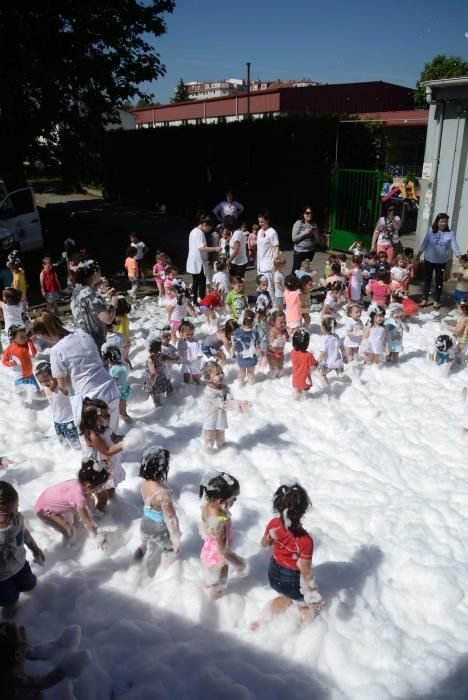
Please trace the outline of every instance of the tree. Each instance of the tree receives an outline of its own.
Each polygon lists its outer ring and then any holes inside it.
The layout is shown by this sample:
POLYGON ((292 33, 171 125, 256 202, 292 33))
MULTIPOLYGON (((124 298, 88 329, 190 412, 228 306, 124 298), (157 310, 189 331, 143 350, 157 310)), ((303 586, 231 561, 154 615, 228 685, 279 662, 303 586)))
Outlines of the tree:
POLYGON ((0 131, 2 138, 0 173, 10 186, 24 182, 24 164, 39 138, 52 143, 84 144, 103 131, 105 124, 117 121, 117 109, 134 96, 147 97, 140 85, 165 74, 165 69, 155 48, 149 43, 148 36, 158 37, 167 30, 162 14, 173 10, 175 0, 105 0, 98 2, 87 0, 51 0, 45 3, 34 0, 28 3, 5 3, 0 10, 2 37, 0 44, 0 64, 2 68, 2 88, 0 92, 0 131))
POLYGON ((187 87, 182 78, 180 78, 176 88, 174 97, 171 99, 171 103, 185 102, 190 100, 189 91, 187 87))
POLYGON ((425 64, 419 79, 416 83, 416 88, 414 96, 416 107, 421 108, 427 108, 427 104, 426 100, 425 91, 421 84, 426 81, 440 79, 464 76, 468 75, 468 62, 461 57, 457 56, 449 56, 442 54, 438 54, 429 62, 425 64))

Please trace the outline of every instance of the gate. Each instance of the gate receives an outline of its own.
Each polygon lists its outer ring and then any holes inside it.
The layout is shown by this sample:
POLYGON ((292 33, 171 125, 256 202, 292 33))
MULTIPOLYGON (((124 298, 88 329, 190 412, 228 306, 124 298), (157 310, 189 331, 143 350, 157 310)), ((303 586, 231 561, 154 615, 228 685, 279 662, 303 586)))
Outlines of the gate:
POLYGON ((333 186, 333 199, 331 225, 331 249, 347 251, 352 243, 357 240, 363 240, 366 249, 370 250, 372 236, 381 208, 381 191, 384 178, 383 174, 376 170, 365 170, 340 168, 335 171, 333 186))

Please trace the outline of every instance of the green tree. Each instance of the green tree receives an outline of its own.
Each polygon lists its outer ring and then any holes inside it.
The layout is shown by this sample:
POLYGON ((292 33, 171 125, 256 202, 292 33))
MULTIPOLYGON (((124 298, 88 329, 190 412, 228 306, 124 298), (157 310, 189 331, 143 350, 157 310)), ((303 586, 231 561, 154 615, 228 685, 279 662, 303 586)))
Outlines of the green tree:
POLYGON ((421 84, 426 81, 439 79, 450 78, 468 75, 468 62, 461 57, 457 56, 449 56, 442 54, 437 54, 430 62, 426 63, 416 84, 416 88, 414 96, 416 108, 427 108, 427 104, 426 100, 425 91, 421 84))
POLYGON ((11 186, 24 181, 24 164, 40 137, 48 142, 59 144, 66 143, 73 148, 96 138, 107 123, 117 121, 116 110, 130 98, 147 96, 139 85, 156 79, 165 73, 165 68, 149 37, 158 37, 167 30, 163 14, 174 9, 174 0, 106 0, 99 2, 88 0, 51 0, 46 3, 34 0, 28 3, 5 3, 0 10, 2 37, 0 44, 0 64, 2 68, 2 88, 0 92, 1 174, 11 186))
POLYGON ((171 100, 171 103, 185 102, 190 100, 189 91, 187 87, 182 78, 180 78, 176 88, 174 96, 171 100))

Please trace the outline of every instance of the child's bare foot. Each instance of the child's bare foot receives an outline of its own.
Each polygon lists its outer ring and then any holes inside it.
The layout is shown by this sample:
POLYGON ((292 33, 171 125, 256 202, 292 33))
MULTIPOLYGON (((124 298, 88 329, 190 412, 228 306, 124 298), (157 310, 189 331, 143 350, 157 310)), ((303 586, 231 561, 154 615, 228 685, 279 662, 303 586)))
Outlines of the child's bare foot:
POLYGON ((145 554, 145 549, 141 546, 139 546, 135 551, 133 555, 133 561, 138 562, 142 560, 145 554))

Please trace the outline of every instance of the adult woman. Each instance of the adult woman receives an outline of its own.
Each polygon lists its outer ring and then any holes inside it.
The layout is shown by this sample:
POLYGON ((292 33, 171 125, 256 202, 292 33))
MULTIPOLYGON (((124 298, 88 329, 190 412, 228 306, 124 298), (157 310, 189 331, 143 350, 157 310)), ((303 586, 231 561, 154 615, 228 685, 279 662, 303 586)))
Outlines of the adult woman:
POLYGON ((204 297, 206 293, 206 278, 208 274, 208 252, 219 252, 219 247, 207 245, 206 235, 212 230, 212 224, 210 219, 207 215, 202 215, 197 226, 190 232, 189 239, 189 248, 186 266, 186 271, 192 275, 193 295, 195 302, 204 297))
POLYGON ((92 336, 99 350, 106 340, 107 326, 113 321, 115 314, 115 307, 117 303, 117 294, 112 294, 108 304, 95 289, 101 278, 99 264, 93 260, 85 260, 77 265, 76 276, 76 283, 70 304, 72 314, 77 327, 92 336))
POLYGON ((274 282, 273 263, 279 252, 279 242, 278 235, 275 229, 270 226, 271 213, 267 210, 263 208, 258 215, 258 223, 260 227, 257 236, 257 272, 264 275, 268 281, 268 290, 272 299, 274 296, 274 282))
POLYGON ((229 190, 226 194, 226 200, 221 202, 212 209, 213 213, 219 222, 223 223, 226 217, 231 217, 234 221, 242 214, 244 210, 244 206, 238 202, 233 200, 233 194, 229 190))
POLYGON ((294 244, 293 262, 292 273, 300 268, 302 261, 306 259, 312 260, 315 254, 316 247, 319 239, 319 233, 317 224, 313 222, 313 209, 309 206, 305 206, 302 218, 297 220, 294 224, 292 230, 292 240, 294 244))
POLYGON ((233 276, 239 276, 244 278, 248 262, 246 238, 240 228, 237 228, 232 235, 229 241, 229 256, 226 262, 230 267, 230 274, 233 276))
POLYGON ((43 311, 35 319, 33 325, 33 333, 52 345, 50 352, 50 357, 52 376, 57 379, 60 390, 65 394, 70 396, 75 424, 80 425, 82 405, 84 397, 103 399, 109 406, 111 417, 110 426, 114 432, 118 433, 119 417, 119 391, 116 383, 104 367, 95 343, 91 335, 81 330, 71 332, 64 328, 59 319, 49 312, 43 311))
POLYGON ((445 269, 451 249, 460 261, 462 254, 456 241, 454 232, 450 231, 449 226, 449 216, 445 213, 438 213, 431 227, 428 229, 416 255, 416 262, 419 262, 422 253, 424 253, 424 278, 423 299, 420 306, 427 306, 433 273, 435 274, 434 308, 437 309, 441 306, 440 301, 443 288, 443 284, 445 269))
POLYGON ((378 220, 372 238, 371 250, 378 253, 382 251, 387 253, 387 262, 391 265, 395 251, 395 247, 400 245, 399 232, 401 225, 400 217, 395 216, 395 206, 390 203, 385 207, 383 215, 378 220))

